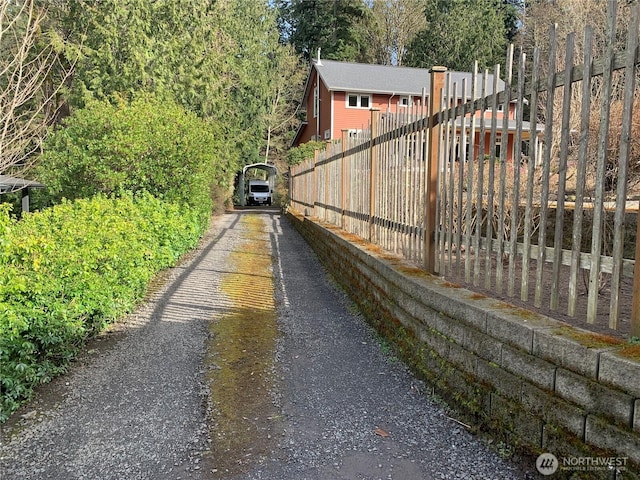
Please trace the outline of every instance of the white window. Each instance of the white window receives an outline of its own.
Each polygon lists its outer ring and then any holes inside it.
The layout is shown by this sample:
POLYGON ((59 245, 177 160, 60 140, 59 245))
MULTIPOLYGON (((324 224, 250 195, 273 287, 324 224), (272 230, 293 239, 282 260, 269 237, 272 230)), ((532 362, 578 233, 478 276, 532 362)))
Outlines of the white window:
POLYGON ((313 113, 313 117, 316 118, 318 117, 319 107, 319 88, 317 84, 314 88, 314 92, 313 113))
POLYGON ((329 140, 331 137, 331 133, 330 129, 326 129, 324 132, 324 140, 329 140))
POLYGON ((411 99, 411 97, 407 96, 403 96, 399 98, 398 105, 402 107, 407 107, 411 105, 412 104, 411 99))
POLYGON ((366 108, 366 109, 370 108, 370 94, 347 94, 347 107, 350 108, 366 108))

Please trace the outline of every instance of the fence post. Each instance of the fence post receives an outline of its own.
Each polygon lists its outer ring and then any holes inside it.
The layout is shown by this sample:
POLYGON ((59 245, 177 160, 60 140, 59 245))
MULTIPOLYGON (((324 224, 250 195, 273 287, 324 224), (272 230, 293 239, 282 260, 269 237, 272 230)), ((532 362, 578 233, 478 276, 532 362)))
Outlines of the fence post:
POLYGON ((345 229, 346 191, 346 173, 345 150, 345 142, 347 137, 348 131, 347 129, 342 129, 341 132, 341 222, 340 224, 342 229, 345 229))
POLYGON ((440 138, 437 117, 445 78, 446 66, 433 66, 431 71, 428 118, 428 141, 427 150, 425 210, 424 262, 425 269, 431 273, 436 273, 435 266, 435 254, 436 206, 438 182, 438 158, 440 143, 440 138))
POLYGON ((370 136, 370 183, 369 181, 370 189, 369 216, 369 242, 375 242, 374 227, 375 205, 376 200, 375 183, 377 174, 376 167, 375 148, 374 141, 377 135, 379 114, 379 109, 371 109, 370 136))
POLYGON ((631 318, 631 336, 640 337, 640 240, 640 215, 640 209, 637 215, 637 237, 635 252, 635 260, 633 282, 633 294, 631 318))

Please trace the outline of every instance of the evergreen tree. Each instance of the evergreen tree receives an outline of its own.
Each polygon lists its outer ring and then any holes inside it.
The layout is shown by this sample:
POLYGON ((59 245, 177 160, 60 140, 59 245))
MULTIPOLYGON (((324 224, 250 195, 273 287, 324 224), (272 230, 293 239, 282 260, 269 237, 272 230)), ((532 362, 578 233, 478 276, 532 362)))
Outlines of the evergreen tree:
POLYGON ((281 36, 295 46, 296 51, 308 59, 315 56, 319 47, 323 58, 347 61, 367 61, 369 57, 369 46, 367 40, 367 28, 371 21, 371 11, 362 0, 290 0, 279 5, 281 14, 280 25, 284 30, 281 36))
POLYGON ((512 29, 507 27, 509 22, 515 23, 517 19, 514 6, 501 0, 433 0, 426 3, 425 12, 427 27, 414 38, 407 50, 404 64, 411 66, 429 68, 435 65, 442 65, 454 70, 469 70, 477 59, 481 67, 490 67, 497 63, 503 63, 509 34, 513 34, 512 29))
POLYGON ((67 47, 69 58, 79 53, 81 58, 74 64, 73 81, 69 83, 65 99, 69 106, 67 114, 74 108, 82 108, 90 100, 108 100, 114 102, 122 98, 131 98, 139 91, 153 92, 173 98, 182 106, 213 122, 220 138, 220 155, 226 157, 230 173, 241 164, 257 161, 260 157, 267 129, 267 113, 272 107, 273 90, 289 81, 274 64, 273 59, 286 54, 278 40, 277 14, 266 0, 110 0, 36 0, 48 5, 48 28, 74 48, 67 47))

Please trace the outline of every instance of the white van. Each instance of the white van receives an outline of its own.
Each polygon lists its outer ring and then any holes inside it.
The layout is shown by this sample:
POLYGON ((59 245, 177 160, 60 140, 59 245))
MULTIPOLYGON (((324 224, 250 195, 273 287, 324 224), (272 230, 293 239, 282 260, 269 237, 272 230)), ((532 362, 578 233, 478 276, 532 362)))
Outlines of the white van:
POLYGON ((263 204, 267 205, 271 205, 272 201, 271 190, 268 181, 262 180, 248 180, 248 186, 247 205, 259 205, 263 204))

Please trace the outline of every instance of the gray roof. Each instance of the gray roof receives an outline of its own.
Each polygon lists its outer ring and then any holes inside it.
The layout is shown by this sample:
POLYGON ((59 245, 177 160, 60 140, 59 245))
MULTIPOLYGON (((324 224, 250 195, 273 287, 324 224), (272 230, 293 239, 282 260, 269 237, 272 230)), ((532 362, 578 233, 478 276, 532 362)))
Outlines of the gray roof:
POLYGON ((25 188, 44 188, 44 185, 38 182, 10 176, 4 175, 0 175, 0 193, 6 193, 18 190, 25 188))
MULTIPOLYGON (((326 60, 313 60, 313 65, 327 88, 332 91, 339 91, 373 93, 392 93, 396 95, 410 95, 415 96, 422 95, 423 87, 429 94, 430 82, 430 70, 426 69, 383 65, 364 64, 326 60)), ((457 92, 461 93, 462 78, 467 78, 470 97, 471 73, 451 71, 452 81, 459 84, 457 92)), ((492 93, 493 75, 489 75, 487 95, 492 93)), ((498 91, 504 89, 504 81, 498 80, 498 91)))

